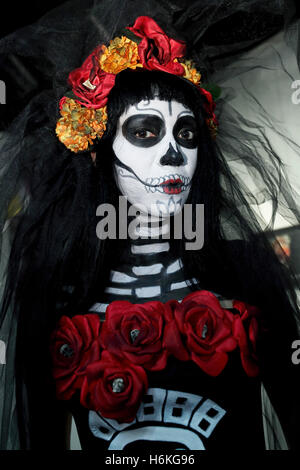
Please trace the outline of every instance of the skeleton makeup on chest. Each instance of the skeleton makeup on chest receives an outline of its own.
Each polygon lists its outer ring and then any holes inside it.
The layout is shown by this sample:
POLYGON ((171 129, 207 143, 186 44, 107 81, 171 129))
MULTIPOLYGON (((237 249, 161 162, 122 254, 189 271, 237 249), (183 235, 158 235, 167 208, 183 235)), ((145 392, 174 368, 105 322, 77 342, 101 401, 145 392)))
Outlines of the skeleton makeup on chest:
POLYGON ((193 112, 182 104, 174 100, 169 102, 156 98, 149 100, 142 100, 138 104, 132 105, 120 116, 117 127, 116 135, 113 142, 113 148, 115 156, 114 169, 116 182, 121 193, 126 196, 129 202, 137 208, 143 210, 155 217, 162 217, 178 213, 187 199, 190 189, 192 178, 196 167, 198 144, 197 127, 193 112))

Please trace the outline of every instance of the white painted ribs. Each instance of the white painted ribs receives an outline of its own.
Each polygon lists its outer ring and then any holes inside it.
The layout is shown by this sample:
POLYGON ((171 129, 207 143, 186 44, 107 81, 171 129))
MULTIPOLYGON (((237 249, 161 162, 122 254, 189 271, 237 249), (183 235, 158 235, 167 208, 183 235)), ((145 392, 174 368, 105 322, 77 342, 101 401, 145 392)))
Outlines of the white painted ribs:
POLYGON ((161 263, 157 263, 149 266, 134 266, 132 267, 132 271, 135 275, 140 276, 147 275, 151 275, 160 273, 163 268, 163 266, 161 263))
POLYGON ((164 243, 147 244, 143 245, 138 245, 132 244, 131 247, 131 252, 134 254, 148 254, 159 253, 169 251, 170 247, 169 243, 168 242, 164 242, 164 243))

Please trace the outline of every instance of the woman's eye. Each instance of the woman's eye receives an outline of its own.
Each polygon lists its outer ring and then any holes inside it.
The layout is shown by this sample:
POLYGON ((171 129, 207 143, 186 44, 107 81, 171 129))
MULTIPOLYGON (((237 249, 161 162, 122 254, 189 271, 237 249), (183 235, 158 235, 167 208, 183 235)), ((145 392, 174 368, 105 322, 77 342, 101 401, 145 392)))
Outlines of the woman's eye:
POLYGON ((145 139, 149 138, 156 137, 156 134, 146 129, 137 129, 134 133, 135 137, 139 139, 145 139))
POLYGON ((194 137, 194 132, 188 129, 181 129, 179 133, 178 132, 178 137, 179 139, 188 140, 192 140, 194 137))

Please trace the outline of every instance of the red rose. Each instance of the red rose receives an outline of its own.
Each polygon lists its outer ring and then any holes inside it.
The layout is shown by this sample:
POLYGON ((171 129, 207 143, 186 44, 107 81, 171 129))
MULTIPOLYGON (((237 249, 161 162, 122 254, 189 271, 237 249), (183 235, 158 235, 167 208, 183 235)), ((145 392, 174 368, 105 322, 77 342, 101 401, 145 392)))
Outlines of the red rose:
POLYGON ((256 342, 258 334, 258 325, 257 316, 259 312, 257 308, 240 301, 233 301, 233 307, 239 311, 239 315, 235 316, 233 328, 233 333, 238 343, 240 349, 242 365, 248 376, 257 376, 259 372, 259 369, 257 361, 258 359, 256 353, 256 342))
POLYGON ((182 361, 187 361, 190 359, 190 355, 184 344, 183 339, 176 320, 175 311, 179 311, 177 310, 180 309, 180 303, 175 300, 170 300, 165 304, 169 306, 169 310, 166 311, 166 321, 164 339, 164 345, 168 352, 176 357, 182 361))
POLYGON ((77 315, 72 318, 64 316, 60 319, 58 327, 53 333, 51 339, 51 350, 53 361, 53 375, 56 381, 57 398, 66 400, 71 398, 75 391, 81 387, 83 380, 83 375, 86 367, 89 363, 99 360, 100 354, 99 334, 101 323, 98 314, 77 315))
POLYGON ((101 344, 103 348, 108 350, 115 355, 126 358, 129 362, 142 366, 149 370, 162 370, 166 365, 168 354, 167 350, 163 346, 163 338, 165 322, 165 316, 169 307, 158 301, 152 301, 142 304, 133 304, 127 301, 113 301, 108 307, 106 311, 106 317, 100 337, 101 344))
POLYGON ((80 100, 75 101, 88 108, 96 109, 104 107, 106 105, 108 96, 115 83, 115 75, 107 73, 101 70, 99 62, 99 57, 101 53, 101 46, 98 46, 87 58, 81 67, 74 70, 69 74, 68 80, 73 92, 80 100))
POLYGON ((86 370, 86 376, 82 385, 80 401, 82 405, 89 409, 99 412, 104 417, 118 420, 120 422, 130 422, 134 419, 141 402, 143 395, 148 387, 147 375, 145 371, 142 367, 127 363, 116 358, 106 351, 103 351, 102 360, 89 365, 86 370))
MULTIPOLYGON (((178 359, 183 360, 191 359, 205 372, 210 375, 215 376, 221 373, 228 361, 228 357, 227 352, 231 351, 236 348, 237 342, 233 337, 232 333, 233 315, 228 311, 222 308, 216 296, 210 292, 206 291, 196 291, 186 296, 181 303, 175 306, 174 314, 174 318, 181 335, 181 339, 177 338, 178 343, 177 346, 170 346, 172 352, 178 359)), ((168 345, 170 345, 170 332, 167 336, 168 345)))
POLYGON ((158 70, 177 75, 184 75, 184 67, 178 62, 174 62, 174 59, 179 58, 184 56, 186 51, 186 44, 182 41, 177 41, 168 37, 152 18, 145 16, 139 16, 132 27, 128 27, 129 30, 142 39, 138 46, 138 50, 142 65, 145 69, 152 70, 158 70))

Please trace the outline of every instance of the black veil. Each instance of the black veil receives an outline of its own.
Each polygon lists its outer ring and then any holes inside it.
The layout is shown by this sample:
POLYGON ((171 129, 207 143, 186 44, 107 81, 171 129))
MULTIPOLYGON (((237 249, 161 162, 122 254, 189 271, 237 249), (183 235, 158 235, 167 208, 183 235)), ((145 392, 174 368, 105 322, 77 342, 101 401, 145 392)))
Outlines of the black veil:
MULTIPOLYGON (((253 231, 267 230, 272 233, 277 216, 286 223, 295 225, 300 223, 298 177, 290 170, 298 165, 300 141, 287 125, 283 116, 276 116, 272 104, 272 91, 291 100, 292 85, 299 77, 300 54, 299 49, 300 38, 298 12, 294 2, 279 0, 239 0, 235 2, 224 0, 197 0, 193 1, 173 0, 72 0, 51 11, 33 25, 21 29, 0 40, 0 54, 3 60, 20 59, 30 66, 42 80, 42 87, 37 83, 26 104, 10 125, 4 129, 0 142, 0 220, 2 239, 1 277, 3 291, 6 271, 7 256, 19 219, 37 193, 37 189, 45 177, 45 170, 51 161, 51 174, 46 184, 59 175, 70 158, 69 152, 59 143, 54 131, 59 114, 58 102, 67 90, 67 78, 70 71, 78 67, 98 44, 107 43, 140 15, 150 16, 172 37, 185 40, 188 46, 187 56, 193 59, 202 75, 202 82, 207 83, 218 97, 216 112, 220 125, 216 143, 227 163, 223 177, 224 190, 248 220, 252 217, 248 206, 267 205, 269 216, 267 222, 262 214, 257 212, 258 224, 253 225, 253 231), (226 174, 227 169, 234 174, 243 197, 236 197, 226 174)), ((18 315, 14 308, 13 293, 7 291, 0 321, 1 331, 0 339, 7 345, 5 365, 0 365, 0 426, 1 432, 0 449, 16 449, 20 447, 16 409, 16 389, 14 363, 18 315)), ((222 213, 224 237, 228 239, 246 239, 247 235, 231 214, 222 213)), ((23 409, 27 410, 26 395, 22 393, 23 409)), ((57 194, 57 201, 63 193, 63 180, 57 194)), ((47 200, 40 207, 41 216, 47 208, 47 200)), ((270 428, 274 430, 277 425, 274 421, 270 428)), ((30 441, 21 446, 30 447, 30 441)))

